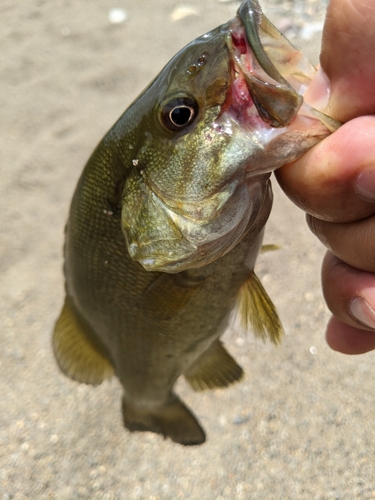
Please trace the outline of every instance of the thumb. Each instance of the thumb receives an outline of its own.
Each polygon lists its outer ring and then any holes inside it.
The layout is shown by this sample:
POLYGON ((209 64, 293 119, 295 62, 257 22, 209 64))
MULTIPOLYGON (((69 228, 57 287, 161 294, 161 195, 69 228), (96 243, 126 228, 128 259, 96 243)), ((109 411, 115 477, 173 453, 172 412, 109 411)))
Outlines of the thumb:
MULTIPOLYGON (((375 116, 361 116, 375 114, 375 94, 373 90, 375 75, 375 0, 331 0, 327 13, 323 34, 321 60, 321 68, 304 95, 305 100, 313 106, 341 121, 349 121, 337 131, 316 145, 299 160, 277 171, 276 176, 282 188, 293 201, 304 210, 319 219, 335 222, 345 222, 354 221, 374 214, 374 204, 361 198, 358 183, 363 172, 375 171, 375 161, 373 139, 375 135, 375 116)), ((365 173, 361 179, 367 183, 366 190, 370 190, 369 176, 365 173)), ((375 174, 369 173, 374 179, 375 174)))
POLYGON ((309 87, 305 97, 308 102, 328 114, 341 121, 345 121, 361 115, 375 113, 375 92, 373 91, 375 79, 375 0, 331 0, 328 8, 323 32, 322 47, 320 58, 321 67, 317 76, 309 87), (325 98, 325 104, 321 101, 325 98), (329 90, 327 94, 327 84, 329 90))

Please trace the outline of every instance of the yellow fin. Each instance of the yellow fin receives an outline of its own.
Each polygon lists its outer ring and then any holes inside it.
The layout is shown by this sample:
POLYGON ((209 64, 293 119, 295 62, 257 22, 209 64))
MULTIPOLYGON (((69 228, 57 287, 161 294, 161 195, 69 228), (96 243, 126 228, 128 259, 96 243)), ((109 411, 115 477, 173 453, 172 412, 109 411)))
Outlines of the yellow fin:
POLYGON ((265 253, 271 251, 275 251, 280 249, 282 248, 278 245, 274 244, 265 244, 261 246, 260 253, 265 253))
POLYGON ((108 360, 88 339, 84 329, 66 301, 65 302, 60 315, 55 325, 52 342, 54 354, 57 362, 63 373, 72 379, 86 384, 99 385, 106 379, 108 379, 114 375, 114 371, 112 366, 108 360))
POLYGON ((276 309, 270 298, 254 272, 253 272, 242 286, 239 293, 239 298, 238 311, 242 325, 246 331, 252 330, 255 336, 265 340, 268 338, 275 344, 279 344, 284 332, 276 309))
POLYGON ((243 377, 244 373, 242 369, 236 362, 223 346, 221 342, 217 340, 200 356, 184 375, 187 381, 195 391, 201 391, 206 389, 223 388, 239 380, 243 377))

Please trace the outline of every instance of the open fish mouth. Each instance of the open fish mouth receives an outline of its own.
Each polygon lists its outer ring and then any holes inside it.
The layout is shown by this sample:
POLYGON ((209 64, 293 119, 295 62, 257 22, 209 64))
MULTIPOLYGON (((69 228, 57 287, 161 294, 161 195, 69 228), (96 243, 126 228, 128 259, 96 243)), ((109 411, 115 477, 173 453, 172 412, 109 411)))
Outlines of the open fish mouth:
POLYGON ((275 75, 276 70, 272 64, 274 77, 278 77, 278 81, 268 75, 256 59, 254 51, 249 43, 245 27, 237 18, 233 24, 227 43, 232 56, 231 63, 231 84, 228 90, 226 101, 222 108, 222 115, 230 108, 240 125, 250 128, 265 124, 274 128, 280 128, 288 126, 297 114, 303 103, 303 97, 293 89, 280 73, 275 75))
MULTIPOLYGON (((250 129, 259 128, 264 131, 267 127, 274 129, 289 127, 301 129, 309 128, 313 124, 317 127, 332 132, 340 126, 339 122, 313 108, 303 101, 303 95, 315 74, 316 70, 297 48, 292 45, 263 14, 256 0, 247 0, 242 3, 237 13, 237 17, 232 21, 227 39, 227 44, 231 57, 231 81, 226 100, 217 121, 217 128, 229 132, 230 128, 221 117, 229 111, 232 118, 241 126, 250 129)), ((281 133, 277 131, 273 134, 265 134, 266 141, 281 133)))

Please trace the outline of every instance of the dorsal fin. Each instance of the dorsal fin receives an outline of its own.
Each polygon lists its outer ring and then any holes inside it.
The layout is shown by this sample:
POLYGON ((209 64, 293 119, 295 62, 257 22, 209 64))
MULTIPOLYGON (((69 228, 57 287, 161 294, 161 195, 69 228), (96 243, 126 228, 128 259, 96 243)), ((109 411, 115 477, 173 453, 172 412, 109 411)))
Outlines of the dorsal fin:
POLYGON ((187 381, 195 391, 201 391, 206 389, 223 388, 241 379, 244 373, 242 369, 224 347, 220 340, 217 340, 206 350, 184 374, 187 381))
POLYGON ((57 362, 63 373, 72 379, 82 383, 97 385, 101 384, 106 379, 111 378, 114 374, 113 368, 110 362, 88 338, 83 326, 65 300, 61 313, 55 325, 52 342, 54 354, 57 362))
POLYGON ((264 340, 269 339, 275 344, 280 343, 284 332, 276 308, 256 275, 253 271, 241 288, 238 297, 238 312, 243 328, 247 331, 253 331, 255 336, 264 340))

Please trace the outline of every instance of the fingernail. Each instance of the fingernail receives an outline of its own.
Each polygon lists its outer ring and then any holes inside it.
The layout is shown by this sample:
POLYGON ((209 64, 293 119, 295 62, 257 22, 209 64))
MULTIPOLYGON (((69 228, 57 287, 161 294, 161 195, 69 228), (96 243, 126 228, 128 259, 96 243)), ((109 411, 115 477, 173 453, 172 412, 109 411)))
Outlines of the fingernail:
POLYGON ((309 104, 318 110, 323 111, 328 105, 330 97, 330 82, 327 76, 321 67, 319 67, 317 72, 309 86, 304 95, 304 100, 309 104))
POLYGON ((375 202, 375 168, 368 168, 360 173, 356 181, 355 188, 355 192, 362 198, 367 201, 375 202))
POLYGON ((355 297, 350 303, 349 307, 350 313, 354 319, 358 321, 362 324, 367 327, 375 330, 375 312, 369 305, 366 300, 361 297, 355 297))

